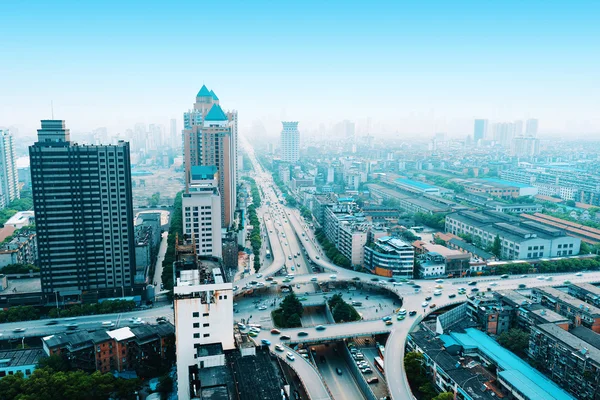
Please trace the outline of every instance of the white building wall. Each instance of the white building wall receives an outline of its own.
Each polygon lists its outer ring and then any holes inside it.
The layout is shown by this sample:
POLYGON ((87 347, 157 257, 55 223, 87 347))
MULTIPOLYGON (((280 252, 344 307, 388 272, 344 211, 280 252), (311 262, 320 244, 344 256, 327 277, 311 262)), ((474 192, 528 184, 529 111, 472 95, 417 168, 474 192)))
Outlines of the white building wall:
POLYGON ((192 185, 189 193, 183 195, 182 200, 183 226, 185 235, 190 235, 194 234, 197 253, 200 256, 210 256, 222 258, 221 217, 221 202, 219 194, 211 191, 199 192, 193 192, 194 186, 192 185))

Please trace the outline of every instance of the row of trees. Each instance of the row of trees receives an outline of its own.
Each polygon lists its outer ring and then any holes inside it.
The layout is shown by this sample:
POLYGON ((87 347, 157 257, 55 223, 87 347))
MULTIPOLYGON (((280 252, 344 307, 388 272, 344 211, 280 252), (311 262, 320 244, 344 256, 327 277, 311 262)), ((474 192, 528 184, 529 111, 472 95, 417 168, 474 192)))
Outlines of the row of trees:
POLYGON ((329 241, 324 232, 320 228, 314 233, 317 240, 321 246, 324 250, 328 258, 335 264, 341 267, 346 268, 351 268, 351 264, 350 260, 340 253, 336 247, 329 241))
POLYGON ((256 208, 254 203, 247 208, 249 221, 253 228, 250 234, 249 240, 250 240, 254 256, 254 269, 256 272, 260 270, 260 251, 262 243, 260 232, 260 222, 256 212, 256 208))
POLYGON ((175 197, 173 211, 170 217, 170 225, 167 240, 167 250, 166 250, 162 265, 162 269, 161 280, 166 290, 172 290, 174 285, 173 278, 173 263, 175 260, 175 245, 177 235, 181 239, 183 235, 182 204, 182 192, 179 192, 175 197))
POLYGON ((293 291, 286 296, 280 304, 280 307, 272 312, 272 317, 276 326, 284 328, 292 328, 301 326, 301 319, 304 309, 302 304, 293 291))
POLYGON ((260 207, 261 205, 261 199, 257 185, 254 179, 250 177, 243 177, 242 179, 250 183, 251 194, 254 206, 256 207, 260 207))
POLYGON ((534 271, 542 273, 575 272, 589 270, 600 270, 600 257, 595 258, 579 259, 575 258, 571 260, 570 258, 551 261, 541 261, 535 269, 530 263, 512 263, 498 266, 491 272, 498 275, 505 274, 524 274, 534 271))
POLYGON ((136 305, 134 301, 118 300, 111 300, 100 303, 83 304, 70 306, 63 309, 51 308, 48 313, 49 318, 68 317, 73 317, 85 315, 90 315, 107 314, 133 311, 136 305))
POLYGON ((10 264, 0 268, 0 273, 5 274, 28 274, 31 270, 34 272, 39 272, 40 268, 32 264, 10 264))
POLYGON ((31 190, 25 190, 20 192, 20 199, 17 199, 8 204, 8 206, 4 209, 0 210, 0 225, 2 226, 15 214, 20 211, 27 211, 33 209, 33 203, 32 194, 31 190))
POLYGON ((443 392, 438 394, 437 390, 431 382, 427 375, 425 361, 423 354, 414 351, 412 352, 408 352, 404 357, 404 365, 406 373, 412 392, 418 399, 427 400, 454 400, 454 394, 450 392, 443 392))
POLYGON ((436 229, 441 230, 445 229, 445 220, 446 214, 437 214, 419 213, 415 213, 413 217, 416 224, 420 224, 428 226, 436 229))
POLYGON ((52 400, 94 400, 117 399, 124 400, 137 398, 136 393, 141 387, 140 381, 136 379, 127 380, 120 378, 115 378, 112 374, 96 372, 89 374, 82 371, 69 371, 66 363, 55 359, 61 356, 53 356, 40 361, 38 368, 26 379, 21 372, 0 378, 0 400, 35 400, 39 399, 52 400))
POLYGON ((328 300, 328 304, 332 313, 335 322, 337 323, 357 321, 361 319, 360 315, 353 306, 344 301, 341 294, 335 294, 328 300))

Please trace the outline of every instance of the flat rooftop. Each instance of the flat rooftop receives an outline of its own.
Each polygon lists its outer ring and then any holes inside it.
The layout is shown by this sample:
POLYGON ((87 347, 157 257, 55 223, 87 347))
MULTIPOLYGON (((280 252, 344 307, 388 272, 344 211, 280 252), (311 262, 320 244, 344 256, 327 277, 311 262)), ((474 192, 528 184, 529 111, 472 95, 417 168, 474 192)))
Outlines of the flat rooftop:
POLYGON ((39 359, 45 356, 44 351, 40 348, 30 348, 32 349, 14 350, 0 351, 0 369, 11 367, 28 366, 37 364, 39 359))
POLYGON ((552 287, 540 287, 532 289, 552 299, 560 301, 568 304, 578 309, 595 317, 600 317, 600 309, 592 305, 574 297, 563 292, 562 291, 552 287))
POLYGON ((535 327, 535 329, 539 329, 560 342, 574 350, 575 352, 579 352, 581 355, 591 359, 600 364, 600 350, 584 340, 566 331, 554 324, 548 323, 550 324, 541 324, 535 327))
POLYGON ((26 278, 24 279, 8 279, 8 285, 6 289, 1 293, 6 294, 31 293, 41 293, 41 278, 26 278))
POLYGON ((274 399, 281 398, 281 390, 283 386, 282 379, 270 358, 269 352, 257 347, 255 356, 247 356, 243 357, 237 351, 229 355, 228 363, 232 364, 234 379, 236 380, 238 393, 240 399, 249 400, 255 400, 274 399))
POLYGON ((442 256, 447 259, 470 259, 469 255, 458 250, 450 249, 442 245, 428 243, 424 243, 422 246, 428 252, 432 253, 436 253, 442 256))

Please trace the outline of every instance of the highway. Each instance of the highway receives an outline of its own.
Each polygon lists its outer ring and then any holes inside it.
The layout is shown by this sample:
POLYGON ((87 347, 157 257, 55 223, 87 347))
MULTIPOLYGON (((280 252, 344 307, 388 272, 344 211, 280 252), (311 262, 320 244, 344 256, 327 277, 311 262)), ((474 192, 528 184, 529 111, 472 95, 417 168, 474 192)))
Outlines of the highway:
MULTIPOLYGON (((412 397, 403 369, 403 359, 405 342, 410 329, 433 309, 421 306, 426 296, 432 296, 431 303, 435 303, 438 308, 465 300, 464 295, 452 299, 447 296, 452 293, 456 294, 458 287, 465 287, 469 293, 472 287, 466 284, 470 281, 478 281, 477 288, 484 292, 488 286, 494 290, 517 289, 520 284, 525 284, 529 288, 533 287, 559 285, 568 280, 573 283, 582 282, 600 282, 600 272, 587 272, 579 276, 572 274, 555 274, 552 281, 542 280, 530 275, 502 279, 490 276, 448 280, 444 282, 441 296, 433 296, 437 282, 430 280, 414 280, 421 288, 421 292, 417 294, 412 286, 393 284, 371 275, 342 268, 322 259, 322 252, 316 243, 313 234, 303 222, 298 210, 280 205, 271 177, 261 168, 253 154, 248 153, 255 167, 257 184, 261 186, 266 196, 265 200, 270 202, 270 212, 262 211, 274 256, 274 262, 262 272, 263 279, 276 273, 289 261, 287 257, 291 254, 303 253, 301 246, 305 250, 309 260, 329 272, 318 274, 310 274, 309 266, 305 259, 301 259, 301 269, 297 271, 292 281, 293 285, 319 282, 336 281, 361 282, 366 285, 382 287, 403 298, 403 309, 418 311, 417 317, 408 317, 403 321, 393 320, 393 325, 387 325, 380 319, 359 321, 351 323, 326 325, 326 329, 321 331, 309 328, 284 329, 282 333, 290 336, 294 343, 316 343, 349 337, 391 332, 386 344, 385 370, 391 397, 395 400, 404 400, 412 397), (297 336, 300 331, 308 332, 307 336, 297 336)), ((320 377, 317 371, 305 360, 297 357, 295 361, 298 373, 306 373, 303 381, 316 382, 320 377)), ((260 281, 254 274, 240 281, 236 294, 243 293, 243 286, 253 280, 260 281)), ((308 387, 308 394, 313 399, 320 398, 321 392, 308 387)), ((273 340, 272 334, 263 331, 258 337, 273 340)))

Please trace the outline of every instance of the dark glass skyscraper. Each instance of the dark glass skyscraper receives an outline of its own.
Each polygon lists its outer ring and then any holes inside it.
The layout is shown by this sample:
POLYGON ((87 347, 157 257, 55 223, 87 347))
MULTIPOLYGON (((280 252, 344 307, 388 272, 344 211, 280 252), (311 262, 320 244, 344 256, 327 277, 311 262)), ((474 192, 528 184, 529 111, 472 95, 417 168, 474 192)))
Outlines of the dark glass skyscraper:
POLYGON ((47 300, 62 299, 81 299, 92 301, 98 298, 118 296, 131 294, 135 275, 135 255, 129 143, 122 142, 114 145, 80 145, 70 141, 70 133, 63 120, 41 120, 42 128, 38 130, 38 141, 29 148, 34 206, 37 232, 39 265, 41 269, 42 291, 47 300))

